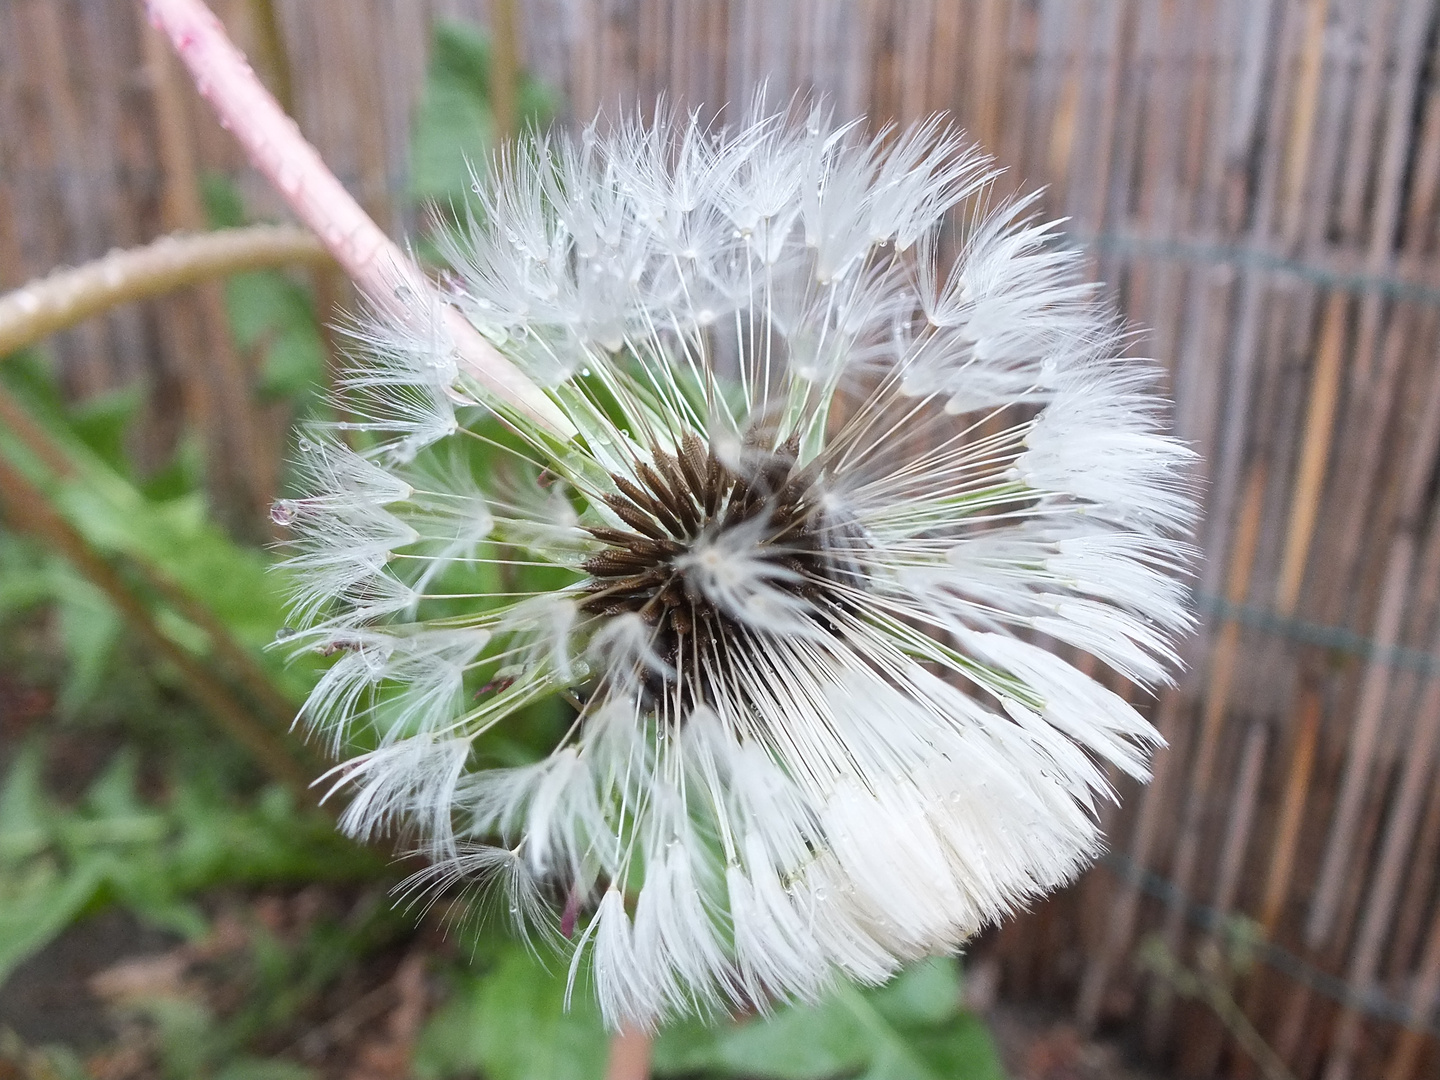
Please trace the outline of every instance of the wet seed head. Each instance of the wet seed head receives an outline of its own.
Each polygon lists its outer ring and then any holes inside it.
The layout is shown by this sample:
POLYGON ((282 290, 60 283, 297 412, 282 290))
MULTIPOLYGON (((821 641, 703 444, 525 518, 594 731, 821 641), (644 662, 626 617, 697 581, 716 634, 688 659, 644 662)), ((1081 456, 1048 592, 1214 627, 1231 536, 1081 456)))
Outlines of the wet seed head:
POLYGON ((755 645, 755 629, 765 629, 717 600, 703 582, 705 564, 728 538, 744 534, 748 542, 747 562, 768 587, 797 600, 816 600, 836 571, 823 545, 817 471, 797 464, 797 445, 791 442, 760 456, 745 476, 725 465, 699 437, 689 434, 675 455, 656 448, 649 464, 638 465, 634 479, 614 477, 617 492, 605 500, 626 528, 592 527, 588 532, 606 546, 581 564, 591 580, 582 610, 596 616, 639 615, 651 632, 651 650, 675 675, 665 679, 649 671, 644 684, 651 695, 677 688, 685 705, 711 701, 708 671, 740 662, 755 645))

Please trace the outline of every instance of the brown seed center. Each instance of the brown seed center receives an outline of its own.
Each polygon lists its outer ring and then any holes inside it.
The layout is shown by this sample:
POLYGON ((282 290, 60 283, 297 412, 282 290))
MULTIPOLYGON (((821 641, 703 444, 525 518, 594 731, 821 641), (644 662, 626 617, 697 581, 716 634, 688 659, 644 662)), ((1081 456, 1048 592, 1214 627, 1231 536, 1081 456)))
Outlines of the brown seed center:
MULTIPOLYGON (((600 617, 636 613, 652 628, 652 651, 676 673, 685 705, 711 699, 705 672, 733 658, 728 653, 753 639, 753 632, 708 598, 687 558, 700 545, 743 525, 755 532, 755 548, 778 569, 767 585, 811 597, 825 578, 832 578, 819 538, 815 470, 797 466, 798 444, 792 442, 770 452, 753 452, 758 464, 744 476, 723 464, 702 440, 692 434, 683 439, 678 455, 655 449, 651 464, 637 467, 635 480, 614 476, 617 492, 605 500, 627 528, 593 527, 588 532, 606 546, 582 563, 591 580, 581 610, 600 617)), ((653 695, 668 689, 671 681, 646 673, 646 686, 653 695)))

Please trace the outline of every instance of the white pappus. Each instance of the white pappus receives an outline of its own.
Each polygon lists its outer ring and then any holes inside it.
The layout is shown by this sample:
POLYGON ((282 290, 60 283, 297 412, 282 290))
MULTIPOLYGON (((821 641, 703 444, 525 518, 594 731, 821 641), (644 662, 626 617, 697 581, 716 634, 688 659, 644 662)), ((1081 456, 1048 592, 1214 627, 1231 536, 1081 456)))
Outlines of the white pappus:
POLYGON ((436 862, 436 880, 473 879, 500 892, 517 921, 572 950, 572 978, 588 961, 607 1022, 651 1026, 672 1015, 818 995, 836 975, 880 982, 911 958, 955 949, 984 925, 1073 877, 1100 849, 1096 800, 1111 797, 1108 767, 1143 779, 1158 735, 1126 702, 1050 650, 1082 649, 1143 687, 1165 681, 1187 613, 1190 451, 1166 435, 1151 365, 1119 356, 1124 335, 1027 199, 988 206, 993 167, 940 120, 870 138, 816 109, 775 114, 757 108, 735 129, 709 128, 682 114, 523 143, 477 185, 483 207, 446 240, 452 300, 476 328, 547 393, 580 434, 563 440, 473 383, 444 333, 371 326, 365 363, 342 385, 341 422, 302 443, 305 491, 274 509, 292 533, 298 643, 336 656, 302 716, 333 748, 364 747, 329 778, 354 794, 341 824, 357 836, 403 832, 436 862), (496 750, 496 739, 550 701, 561 731, 537 762, 496 750), (958 253, 947 271, 937 264, 947 235, 958 253))

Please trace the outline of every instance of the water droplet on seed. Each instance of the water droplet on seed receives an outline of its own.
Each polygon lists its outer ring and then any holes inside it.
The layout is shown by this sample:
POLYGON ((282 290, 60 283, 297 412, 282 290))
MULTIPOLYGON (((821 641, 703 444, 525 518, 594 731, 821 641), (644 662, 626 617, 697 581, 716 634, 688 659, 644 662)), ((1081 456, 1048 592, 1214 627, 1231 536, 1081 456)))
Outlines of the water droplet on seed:
POLYGON ((289 627, 281 627, 275 632, 275 641, 284 641, 293 638, 298 632, 295 628, 289 627))

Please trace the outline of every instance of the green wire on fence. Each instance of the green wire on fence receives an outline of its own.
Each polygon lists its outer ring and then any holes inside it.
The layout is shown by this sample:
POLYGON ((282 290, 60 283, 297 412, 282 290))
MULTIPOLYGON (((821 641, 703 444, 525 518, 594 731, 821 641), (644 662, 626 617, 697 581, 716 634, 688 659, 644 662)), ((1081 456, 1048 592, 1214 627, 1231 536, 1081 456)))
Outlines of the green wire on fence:
MULTIPOLYGON (((1295 258, 1256 246, 1150 237, 1116 232, 1092 234, 1062 233, 1057 239, 1094 254, 1116 255, 1122 257, 1235 267, 1241 269, 1286 276, 1317 286, 1362 294, 1379 294, 1389 298, 1440 307, 1440 288, 1392 274, 1349 270, 1295 258)), ((1336 259, 1346 258, 1346 253, 1337 253, 1336 259)))
POLYGON ((1440 673, 1440 656, 1425 650, 1385 644, 1345 628, 1281 615, 1269 609, 1254 605, 1233 603, 1217 595, 1195 593, 1193 601, 1198 611, 1225 621, 1233 621, 1254 629, 1300 643, 1376 661, 1391 667, 1414 670, 1426 675, 1440 673))
MULTIPOLYGON (((1255 957, 1286 976, 1351 1009, 1420 1032, 1440 1038, 1440 1025, 1373 985, 1359 988, 1314 966, 1295 953, 1263 938, 1245 942, 1255 957)), ((1120 879, 1137 887, 1144 893, 1182 910, 1190 924, 1221 936, 1237 919, 1237 915, 1204 904, 1195 900, 1166 878, 1138 864, 1127 856, 1112 852, 1102 856, 1100 862, 1120 879)))

